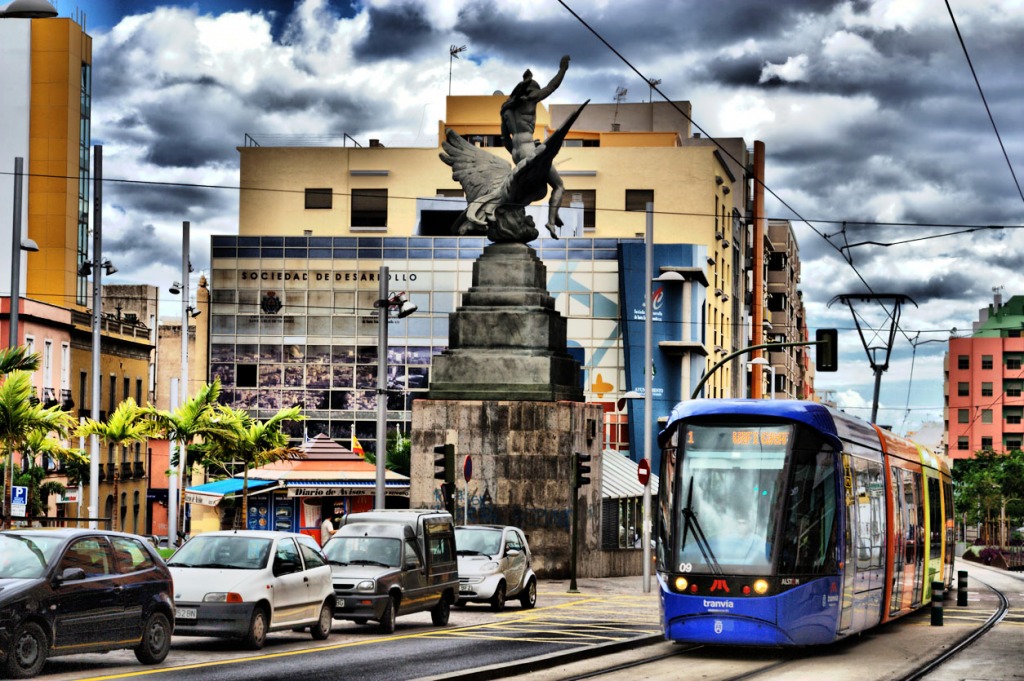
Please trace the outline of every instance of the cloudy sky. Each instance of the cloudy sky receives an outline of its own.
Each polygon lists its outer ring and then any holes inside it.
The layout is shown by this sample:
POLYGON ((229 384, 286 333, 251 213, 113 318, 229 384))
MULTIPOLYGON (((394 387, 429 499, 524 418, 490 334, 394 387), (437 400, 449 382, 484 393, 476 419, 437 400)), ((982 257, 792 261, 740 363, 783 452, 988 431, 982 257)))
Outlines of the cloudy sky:
MULTIPOLYGON (((627 88, 631 103, 649 98, 645 78, 660 78, 663 96, 692 102, 694 123, 708 135, 766 143, 770 217, 794 220, 803 263, 802 285, 811 326, 841 328, 841 372, 818 375, 817 388, 834 391, 840 407, 869 418, 874 379, 848 307, 828 304, 836 295, 865 291, 908 296, 889 370, 883 377, 879 421, 905 433, 942 416, 942 351, 952 328, 964 335, 1000 286, 1004 298, 1023 292, 1021 223, 1024 199, 1010 166, 1024 182, 1024 90, 1019 73, 1024 49, 1024 4, 1018 0, 949 0, 955 24, 944 1, 707 0, 364 0, 199 0, 188 2, 61 0, 55 3, 63 17, 82 11, 94 43, 93 143, 103 144, 105 178, 165 182, 171 186, 109 182, 105 188, 104 251, 121 269, 112 282, 172 282, 180 272, 180 224, 192 222, 192 259, 198 272, 209 270, 209 234, 237 233, 238 152, 246 134, 350 135, 357 139, 379 138, 388 146, 434 146, 449 84, 449 46, 467 45, 451 72, 451 94, 472 96, 510 88, 530 66, 542 82, 554 74, 560 54, 572 54, 571 71, 550 102, 612 101, 617 87, 627 88), (1005 148, 1005 156, 971 70, 972 65, 1005 148)), ((866 329, 881 326, 886 314, 877 304, 856 305, 866 329)))

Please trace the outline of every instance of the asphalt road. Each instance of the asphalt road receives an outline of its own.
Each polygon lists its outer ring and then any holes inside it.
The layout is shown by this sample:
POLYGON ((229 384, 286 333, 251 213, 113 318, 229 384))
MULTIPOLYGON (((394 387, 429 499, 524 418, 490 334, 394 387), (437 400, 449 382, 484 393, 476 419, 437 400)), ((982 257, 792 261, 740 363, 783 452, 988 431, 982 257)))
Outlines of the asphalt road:
POLYGON ((160 679, 229 680, 284 679, 288 681, 340 679, 357 679, 361 681, 414 679, 502 663, 619 640, 658 633, 657 602, 655 594, 590 592, 569 595, 559 583, 541 584, 537 608, 525 611, 512 601, 503 613, 492 613, 485 605, 453 610, 448 627, 433 627, 428 613, 399 617, 395 635, 380 636, 374 627, 337 621, 328 641, 315 643, 306 633, 282 632, 269 635, 265 649, 255 652, 238 651, 232 642, 213 639, 175 637, 169 659, 155 668, 139 665, 130 651, 54 658, 48 662, 40 678, 49 681, 151 677, 160 679))

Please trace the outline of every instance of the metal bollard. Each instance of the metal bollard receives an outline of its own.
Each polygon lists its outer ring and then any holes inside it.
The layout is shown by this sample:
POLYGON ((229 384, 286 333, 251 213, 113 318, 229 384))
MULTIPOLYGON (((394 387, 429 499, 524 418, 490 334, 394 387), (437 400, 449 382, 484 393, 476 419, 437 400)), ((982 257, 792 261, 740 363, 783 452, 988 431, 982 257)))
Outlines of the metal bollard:
POLYGON ((957 607, 968 606, 968 571, 962 570, 958 572, 957 603, 957 607))
POLYGON ((932 581, 932 593, 931 626, 943 626, 943 598, 944 584, 940 581, 932 581))

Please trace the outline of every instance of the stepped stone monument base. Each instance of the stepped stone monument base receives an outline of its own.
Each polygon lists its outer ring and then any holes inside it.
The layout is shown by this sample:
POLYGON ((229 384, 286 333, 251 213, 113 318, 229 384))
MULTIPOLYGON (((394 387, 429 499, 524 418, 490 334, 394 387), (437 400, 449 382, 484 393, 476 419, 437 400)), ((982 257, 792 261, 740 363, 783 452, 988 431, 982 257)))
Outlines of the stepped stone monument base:
POLYGON ((449 349, 432 360, 430 399, 572 401, 583 402, 579 364, 566 351, 566 320, 554 307, 554 300, 546 290, 546 268, 533 249, 521 243, 505 242, 487 245, 473 267, 472 287, 463 295, 461 307, 449 316, 449 349))
POLYGON ((572 484, 576 451, 591 455, 591 484, 579 490, 577 577, 603 576, 604 566, 600 557, 601 466, 600 461, 602 407, 598 405, 570 402, 440 400, 426 399, 413 402, 410 508, 444 508, 434 470, 433 446, 448 443, 456 445, 456 524, 463 524, 467 519, 464 501, 468 490, 468 524, 505 524, 520 527, 527 535, 533 557, 532 567, 539 577, 569 578, 572 484), (471 456, 472 476, 467 484, 463 474, 465 456, 471 456))

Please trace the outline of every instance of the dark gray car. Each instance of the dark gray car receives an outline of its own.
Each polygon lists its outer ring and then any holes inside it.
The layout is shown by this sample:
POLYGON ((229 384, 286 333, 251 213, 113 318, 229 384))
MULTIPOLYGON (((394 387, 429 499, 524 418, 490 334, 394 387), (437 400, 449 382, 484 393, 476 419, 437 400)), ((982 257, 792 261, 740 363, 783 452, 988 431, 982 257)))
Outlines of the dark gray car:
POLYGON ((451 606, 457 597, 459 587, 453 523, 450 514, 431 511, 379 511, 348 516, 324 549, 331 566, 336 600, 335 619, 344 619, 363 624, 371 620, 378 621, 381 633, 393 633, 396 616, 429 610, 434 625, 447 625, 451 606))

